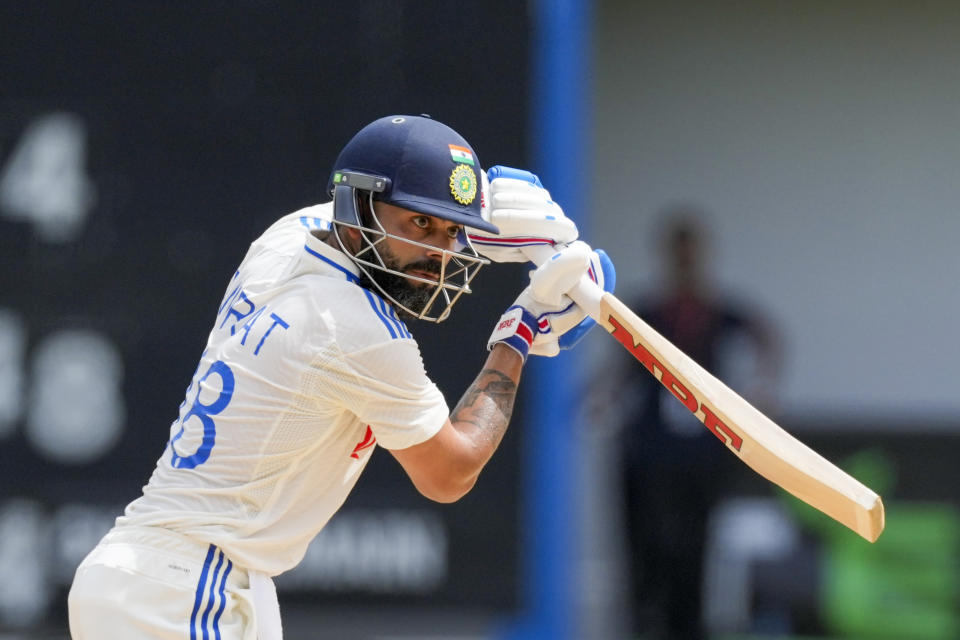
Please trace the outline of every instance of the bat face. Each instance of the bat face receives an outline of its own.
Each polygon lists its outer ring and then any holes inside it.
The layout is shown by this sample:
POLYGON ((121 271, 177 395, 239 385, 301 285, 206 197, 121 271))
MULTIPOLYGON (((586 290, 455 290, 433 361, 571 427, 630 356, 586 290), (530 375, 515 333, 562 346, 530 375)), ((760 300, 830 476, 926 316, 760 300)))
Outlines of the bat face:
POLYGON ((610 315, 607 320, 612 328, 611 335, 616 339, 638 360, 719 439, 735 452, 740 452, 743 444, 743 438, 733 429, 718 418, 716 412, 694 394, 640 342, 635 342, 634 337, 614 316, 610 315))
POLYGON ((792 436, 713 376, 639 318, 612 294, 606 293, 601 298, 595 319, 720 440, 745 463, 767 479, 843 524, 871 542, 875 541, 884 528, 884 508, 879 496, 792 436))

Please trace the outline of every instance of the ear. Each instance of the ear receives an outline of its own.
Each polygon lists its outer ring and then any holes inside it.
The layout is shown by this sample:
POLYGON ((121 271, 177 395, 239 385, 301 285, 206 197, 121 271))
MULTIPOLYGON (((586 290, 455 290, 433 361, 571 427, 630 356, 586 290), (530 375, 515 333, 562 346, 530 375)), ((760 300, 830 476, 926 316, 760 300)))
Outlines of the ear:
POLYGON ((359 243, 360 232, 355 229, 338 225, 334 225, 332 231, 326 236, 326 243, 338 250, 346 249, 350 253, 356 253, 357 247, 359 243))
POLYGON ((360 243, 361 233, 359 229, 348 227, 341 227, 340 232, 346 235, 343 238, 345 244, 354 255, 358 250, 360 243))

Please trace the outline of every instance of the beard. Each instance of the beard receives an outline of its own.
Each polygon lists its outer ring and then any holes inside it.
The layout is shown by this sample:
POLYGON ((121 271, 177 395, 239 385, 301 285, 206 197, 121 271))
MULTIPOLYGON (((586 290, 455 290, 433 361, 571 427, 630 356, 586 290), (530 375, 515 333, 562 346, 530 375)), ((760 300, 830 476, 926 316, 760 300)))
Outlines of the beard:
MULTIPOLYGON (((424 283, 412 281, 405 277, 377 269, 363 269, 360 274, 359 285, 372 290, 381 290, 400 305, 395 310, 402 319, 417 319, 416 314, 422 314, 437 288, 424 283)), ((437 260, 423 260, 401 266, 399 259, 384 243, 376 248, 386 268, 399 272, 414 270, 440 275, 441 263, 437 260)))

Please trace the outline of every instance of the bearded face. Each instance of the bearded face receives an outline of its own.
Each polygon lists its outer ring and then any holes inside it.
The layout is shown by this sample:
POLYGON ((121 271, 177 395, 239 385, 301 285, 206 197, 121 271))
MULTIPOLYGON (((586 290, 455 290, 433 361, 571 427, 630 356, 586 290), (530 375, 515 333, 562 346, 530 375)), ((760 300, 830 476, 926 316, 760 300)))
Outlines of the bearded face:
POLYGON ((479 255, 470 243, 463 226, 451 221, 387 203, 375 202, 371 193, 353 193, 357 224, 340 218, 349 218, 346 212, 334 220, 335 231, 327 241, 351 257, 360 270, 359 285, 381 294, 403 319, 417 319, 438 323, 446 318, 455 302, 463 295, 470 292, 469 283, 487 261, 479 255))
MULTIPOLYGON (((394 273, 378 270, 368 273, 365 269, 361 274, 359 284, 376 291, 377 285, 400 305, 395 309, 402 319, 413 319, 424 311, 434 294, 435 288, 429 284, 412 280, 394 273)), ((434 275, 439 278, 441 271, 441 261, 427 259, 402 265, 400 258, 384 243, 379 243, 377 250, 385 266, 392 271, 407 273, 413 271, 423 272, 434 275)))

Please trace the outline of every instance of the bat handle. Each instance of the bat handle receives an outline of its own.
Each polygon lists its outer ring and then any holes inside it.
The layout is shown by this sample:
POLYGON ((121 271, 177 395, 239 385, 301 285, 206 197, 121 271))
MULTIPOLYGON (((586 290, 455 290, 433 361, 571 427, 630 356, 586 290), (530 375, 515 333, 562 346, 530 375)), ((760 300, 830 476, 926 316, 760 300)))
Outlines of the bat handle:
MULTIPOLYGON (((585 273, 576 285, 566 293, 584 312, 595 320, 601 322, 600 302, 605 291, 585 273)), ((546 245, 537 245, 524 248, 524 252, 530 260, 539 266, 554 256, 557 252, 556 248, 546 245)))

